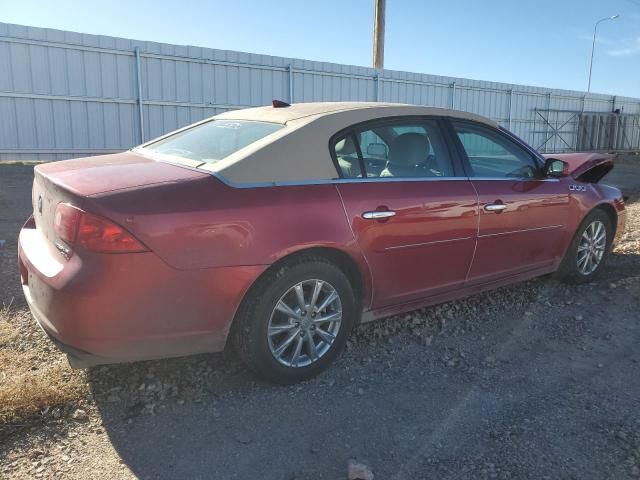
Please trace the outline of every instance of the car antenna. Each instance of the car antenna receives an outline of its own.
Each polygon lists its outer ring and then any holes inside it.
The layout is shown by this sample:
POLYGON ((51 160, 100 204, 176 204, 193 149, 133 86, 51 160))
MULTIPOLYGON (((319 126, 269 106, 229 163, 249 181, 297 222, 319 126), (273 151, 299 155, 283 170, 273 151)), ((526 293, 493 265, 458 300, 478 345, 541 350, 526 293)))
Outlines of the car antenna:
POLYGON ((272 104, 273 108, 285 108, 290 106, 290 104, 286 102, 280 100, 274 99, 273 101, 272 99, 272 104))

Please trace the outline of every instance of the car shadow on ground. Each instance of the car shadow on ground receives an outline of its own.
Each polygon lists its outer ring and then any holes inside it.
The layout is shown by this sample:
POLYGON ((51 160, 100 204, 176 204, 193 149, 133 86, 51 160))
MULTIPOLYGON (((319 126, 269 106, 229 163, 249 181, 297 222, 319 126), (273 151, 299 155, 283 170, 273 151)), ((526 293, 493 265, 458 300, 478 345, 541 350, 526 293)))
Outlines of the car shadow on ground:
POLYGON ((427 327, 417 335, 410 316, 395 321, 392 330, 374 325, 360 326, 350 348, 333 368, 310 381, 294 386, 271 386, 255 380, 232 354, 200 355, 196 357, 93 368, 89 372, 90 385, 109 438, 124 463, 140 478, 343 478, 347 461, 353 457, 370 465, 379 478, 413 478, 434 475, 438 478, 492 478, 492 468, 498 468, 507 478, 557 476, 557 453, 568 459, 562 466, 566 475, 594 479, 613 472, 603 451, 623 461, 624 448, 604 432, 622 427, 631 414, 629 396, 640 390, 639 379, 621 364, 638 360, 635 346, 639 332, 630 330, 630 317, 640 304, 638 285, 624 282, 639 271, 640 255, 615 255, 600 283, 569 287, 549 279, 532 281, 472 298, 449 322, 427 327), (478 306, 509 296, 501 312, 473 313, 478 306), (610 302, 627 304, 613 312, 610 302), (378 337, 370 332, 379 327, 386 333, 378 337))

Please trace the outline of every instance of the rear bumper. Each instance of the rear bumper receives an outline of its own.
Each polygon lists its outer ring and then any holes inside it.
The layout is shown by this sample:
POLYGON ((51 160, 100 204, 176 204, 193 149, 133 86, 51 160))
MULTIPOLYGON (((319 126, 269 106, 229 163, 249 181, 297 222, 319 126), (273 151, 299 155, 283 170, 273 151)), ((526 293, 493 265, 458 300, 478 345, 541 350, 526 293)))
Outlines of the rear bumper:
POLYGON ((152 252, 128 254, 100 254, 77 252, 69 259, 65 259, 37 229, 24 227, 20 234, 18 252, 24 294, 34 318, 60 349, 68 353, 72 366, 83 367, 92 365, 178 356, 222 350, 236 309, 248 288, 266 266, 231 267, 196 270, 178 270, 169 266, 152 252))
POLYGON ((93 354, 78 349, 66 344, 54 336, 45 326, 50 323, 42 314, 31 298, 29 287, 23 284, 23 291, 31 312, 38 325, 41 329, 57 347, 61 351, 66 354, 70 365, 74 368, 84 368, 96 365, 114 363, 114 361, 107 358, 103 358, 93 354))

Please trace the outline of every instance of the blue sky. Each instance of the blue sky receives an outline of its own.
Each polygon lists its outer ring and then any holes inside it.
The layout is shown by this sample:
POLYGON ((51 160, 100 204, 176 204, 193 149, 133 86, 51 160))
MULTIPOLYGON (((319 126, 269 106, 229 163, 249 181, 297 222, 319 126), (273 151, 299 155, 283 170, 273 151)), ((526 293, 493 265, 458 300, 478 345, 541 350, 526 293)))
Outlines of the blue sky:
MULTIPOLYGON (((589 59, 594 22, 602 17, 619 14, 622 18, 600 24, 593 72, 592 91, 640 98, 640 0, 510 0, 387 0, 385 68, 486 80, 579 90, 586 90, 589 59)), ((373 0, 181 0, 132 1, 116 0, 89 1, 71 0, 0 0, 0 21, 21 24, 171 43, 186 44, 332 62, 369 66, 371 62, 373 0)))

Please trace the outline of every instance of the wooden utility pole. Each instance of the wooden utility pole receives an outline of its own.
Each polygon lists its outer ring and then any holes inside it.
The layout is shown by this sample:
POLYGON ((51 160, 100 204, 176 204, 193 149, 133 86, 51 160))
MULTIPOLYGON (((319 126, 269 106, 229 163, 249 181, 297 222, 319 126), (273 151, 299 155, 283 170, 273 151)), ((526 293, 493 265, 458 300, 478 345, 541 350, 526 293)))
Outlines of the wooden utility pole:
POLYGON ((386 0, 374 0, 374 20, 373 43, 373 67, 377 69, 384 69, 384 46, 385 24, 385 14, 386 0))

